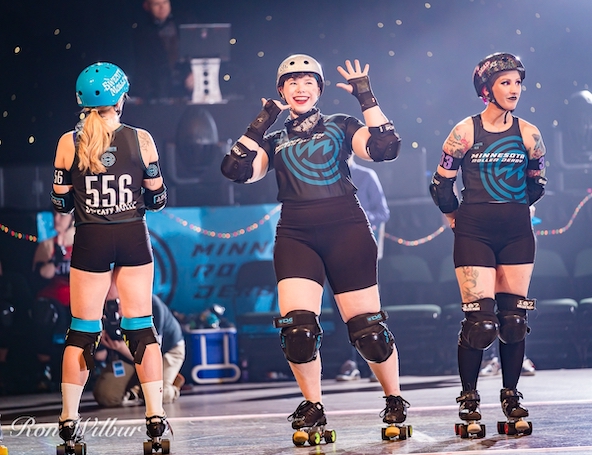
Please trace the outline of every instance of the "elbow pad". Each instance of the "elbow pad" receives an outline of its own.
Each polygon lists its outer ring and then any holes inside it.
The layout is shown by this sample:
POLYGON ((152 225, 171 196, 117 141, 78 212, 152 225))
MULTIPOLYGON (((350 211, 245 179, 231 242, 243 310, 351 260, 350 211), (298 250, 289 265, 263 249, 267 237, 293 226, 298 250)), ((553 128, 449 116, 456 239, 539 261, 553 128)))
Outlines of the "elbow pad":
POLYGON ((154 191, 144 188, 144 192, 143 196, 145 205, 147 210, 152 211, 159 211, 163 209, 166 204, 167 200, 167 191, 166 187, 163 182, 163 185, 158 189, 154 191))
POLYGON ((69 191, 63 194, 59 194, 52 190, 50 194, 51 201, 56 211, 60 213, 69 214, 73 212, 74 208, 74 199, 73 192, 69 191))
POLYGON ((452 178, 447 178, 442 176, 436 172, 433 176, 430 186, 430 193, 434 202, 440 209, 442 213, 452 213, 458 208, 459 204, 458 200, 453 190, 453 187, 456 177, 452 178))
POLYGON ((538 176, 533 178, 529 177, 526 178, 527 194, 529 205, 532 205, 542 198, 545 193, 544 187, 547 182, 547 179, 541 176, 538 176))
POLYGON ((395 130, 393 123, 390 122, 378 127, 369 127, 370 137, 367 144, 367 152, 374 162, 390 161, 396 159, 399 153, 401 140, 395 130))
POLYGON ((230 180, 237 183, 244 183, 252 177, 253 173, 253 161, 257 155, 256 151, 249 150, 246 146, 239 142, 236 142, 232 147, 229 154, 225 155, 221 165, 221 171, 224 176, 230 180))

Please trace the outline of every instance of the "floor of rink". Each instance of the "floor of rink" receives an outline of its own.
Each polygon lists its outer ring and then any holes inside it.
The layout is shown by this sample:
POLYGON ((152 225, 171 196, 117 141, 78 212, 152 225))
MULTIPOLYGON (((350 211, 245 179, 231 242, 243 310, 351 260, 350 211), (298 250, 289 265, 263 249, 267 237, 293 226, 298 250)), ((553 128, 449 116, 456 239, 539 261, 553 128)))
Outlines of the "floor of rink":
MULTIPOLYGON (((380 387, 367 379, 351 382, 323 381, 324 401, 328 416, 329 427, 337 431, 336 443, 296 447, 291 442, 292 430, 286 418, 302 400, 295 382, 219 384, 193 386, 192 390, 186 390, 177 402, 166 407, 174 432, 171 441, 171 453, 179 455, 202 454, 246 455, 307 454, 374 455, 397 454, 553 454, 570 455, 592 454, 592 369, 537 371, 535 376, 521 378, 519 389, 523 392, 533 426, 533 435, 516 437, 497 434, 497 420, 503 420, 499 403, 500 375, 480 379, 479 387, 482 399, 482 412, 487 434, 484 439, 462 439, 454 435, 454 423, 458 422, 455 399, 460 391, 459 379, 455 376, 401 377, 403 396, 411 403, 406 424, 413 425, 413 437, 402 441, 381 441, 382 422, 378 415, 384 404, 380 387)), ((1 397, 0 404, 4 442, 11 455, 30 454, 56 454, 55 445, 60 442, 55 424, 60 408, 60 396, 55 394, 29 396, 1 397)), ((99 409, 89 393, 84 393, 81 415, 86 422, 85 438, 89 455, 143 454, 144 429, 143 406, 108 409, 99 409)))

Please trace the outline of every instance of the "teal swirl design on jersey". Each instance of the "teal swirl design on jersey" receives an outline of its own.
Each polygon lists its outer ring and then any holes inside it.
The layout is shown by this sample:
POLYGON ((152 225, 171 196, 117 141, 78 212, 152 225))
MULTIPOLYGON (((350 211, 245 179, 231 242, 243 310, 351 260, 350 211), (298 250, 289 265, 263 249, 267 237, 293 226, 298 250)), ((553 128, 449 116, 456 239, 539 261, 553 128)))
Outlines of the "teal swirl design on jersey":
POLYGON ((526 185, 525 174, 527 163, 527 153, 522 140, 521 136, 509 136, 496 141, 490 145, 481 155, 479 165, 481 180, 485 189, 494 200, 502 202, 509 202, 528 203, 526 191, 526 185))
POLYGON ((311 185, 322 186, 328 186, 340 180, 338 155, 345 138, 345 133, 335 125, 328 124, 323 135, 314 135, 308 140, 301 140, 287 147, 281 151, 285 162, 286 167, 297 179, 311 185))

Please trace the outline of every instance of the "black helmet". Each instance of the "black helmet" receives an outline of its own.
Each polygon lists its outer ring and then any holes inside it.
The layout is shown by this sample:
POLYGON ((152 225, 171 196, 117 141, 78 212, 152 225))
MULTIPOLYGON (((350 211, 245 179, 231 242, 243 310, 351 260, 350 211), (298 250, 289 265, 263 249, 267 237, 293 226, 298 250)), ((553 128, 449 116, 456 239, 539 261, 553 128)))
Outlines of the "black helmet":
POLYGON ((522 82, 525 78, 525 69, 520 59, 512 54, 506 53, 494 53, 481 60, 475 68, 473 74, 473 80, 475 89, 479 97, 483 97, 483 88, 486 86, 491 93, 491 84, 493 81, 493 77, 498 73, 505 71, 516 70, 520 73, 522 82))

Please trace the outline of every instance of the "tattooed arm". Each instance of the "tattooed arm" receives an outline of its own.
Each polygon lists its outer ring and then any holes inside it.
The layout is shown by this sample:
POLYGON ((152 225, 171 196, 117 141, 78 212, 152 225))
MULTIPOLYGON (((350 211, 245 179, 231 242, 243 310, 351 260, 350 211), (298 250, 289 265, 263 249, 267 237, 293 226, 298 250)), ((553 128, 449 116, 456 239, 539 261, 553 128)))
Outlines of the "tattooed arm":
POLYGON ((543 141, 542 136, 538 128, 532 124, 521 119, 520 122, 521 130, 529 161, 534 162, 538 162, 538 169, 532 169, 536 166, 529 165, 526 176, 532 178, 540 176, 545 177, 545 161, 544 157, 546 153, 546 148, 543 141))
POLYGON ((471 117, 468 117, 456 125, 450 133, 443 145, 443 151, 445 159, 443 159, 437 169, 438 174, 444 177, 451 178, 455 177, 457 173, 457 169, 450 169, 450 166, 446 165, 445 160, 450 160, 449 156, 455 159, 462 159, 467 151, 472 147, 474 139, 473 121, 471 117))

